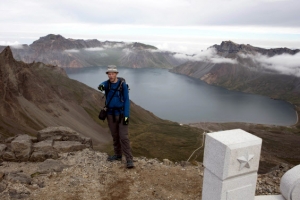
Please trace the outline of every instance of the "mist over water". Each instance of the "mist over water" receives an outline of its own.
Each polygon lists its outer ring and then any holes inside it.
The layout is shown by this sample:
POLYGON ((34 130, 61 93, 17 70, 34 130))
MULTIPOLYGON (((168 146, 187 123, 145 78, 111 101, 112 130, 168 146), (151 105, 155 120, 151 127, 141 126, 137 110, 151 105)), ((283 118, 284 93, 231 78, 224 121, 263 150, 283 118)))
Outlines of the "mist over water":
MULTIPOLYGON (((182 75, 174 74, 165 69, 159 69, 147 68, 141 69, 119 68, 119 77, 125 78, 130 88, 129 96, 132 101, 157 115, 158 117, 181 123, 206 122, 243 122, 264 124, 285 125, 290 125, 295 123, 297 119, 294 106, 284 101, 271 99, 263 96, 243 93, 234 91, 230 91, 219 87, 209 85, 204 82, 182 75)), ((105 74, 106 68, 100 67, 89 67, 78 69, 66 69, 68 76, 72 79, 78 80, 97 90, 99 84, 107 79, 107 75, 105 74)))

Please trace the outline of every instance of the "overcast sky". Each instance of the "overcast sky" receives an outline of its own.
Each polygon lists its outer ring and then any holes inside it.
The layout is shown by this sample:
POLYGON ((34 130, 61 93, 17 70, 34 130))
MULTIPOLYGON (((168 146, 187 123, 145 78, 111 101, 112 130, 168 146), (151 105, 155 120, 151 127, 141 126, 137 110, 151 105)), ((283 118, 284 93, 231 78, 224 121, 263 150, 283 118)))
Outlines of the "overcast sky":
POLYGON ((300 0, 106 0, 59 0, 0 0, 0 45, 11 44, 30 44, 35 40, 50 33, 59 34, 67 38, 109 40, 131 42, 136 41, 154 45, 161 49, 191 53, 205 49, 214 44, 218 44, 225 40, 231 40, 238 43, 251 44, 255 46, 270 48, 279 47, 300 48, 300 0))

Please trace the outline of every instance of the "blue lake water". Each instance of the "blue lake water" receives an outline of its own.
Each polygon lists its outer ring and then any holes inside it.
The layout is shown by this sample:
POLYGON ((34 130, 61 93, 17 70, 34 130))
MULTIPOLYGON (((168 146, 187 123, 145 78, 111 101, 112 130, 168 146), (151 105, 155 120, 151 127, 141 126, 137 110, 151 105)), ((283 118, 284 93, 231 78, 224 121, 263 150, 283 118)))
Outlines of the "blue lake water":
MULTIPOLYGON (((209 85, 202 81, 185 76, 172 73, 165 69, 153 69, 147 68, 141 69, 119 68, 119 76, 125 78, 130 88, 129 96, 132 101, 157 115, 158 117, 181 123, 206 122, 243 122, 264 124, 285 125, 290 125, 296 123, 297 116, 293 105, 284 101, 271 99, 267 97, 228 90, 215 86, 209 85)), ((68 76, 72 79, 80 81, 93 88, 97 89, 98 85, 107 79, 107 75, 105 74, 106 68, 100 67, 88 67, 77 69, 66 69, 68 76)))

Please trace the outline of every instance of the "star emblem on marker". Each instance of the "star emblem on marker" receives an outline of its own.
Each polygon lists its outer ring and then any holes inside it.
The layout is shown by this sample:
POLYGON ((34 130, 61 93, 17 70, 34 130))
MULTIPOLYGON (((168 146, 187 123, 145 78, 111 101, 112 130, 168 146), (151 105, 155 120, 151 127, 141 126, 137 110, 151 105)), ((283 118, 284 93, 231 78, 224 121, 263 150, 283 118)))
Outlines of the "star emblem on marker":
POLYGON ((236 159, 240 162, 240 169, 238 170, 242 170, 244 167, 249 168, 250 168, 250 162, 254 157, 254 155, 252 154, 247 154, 247 156, 242 156, 236 159))

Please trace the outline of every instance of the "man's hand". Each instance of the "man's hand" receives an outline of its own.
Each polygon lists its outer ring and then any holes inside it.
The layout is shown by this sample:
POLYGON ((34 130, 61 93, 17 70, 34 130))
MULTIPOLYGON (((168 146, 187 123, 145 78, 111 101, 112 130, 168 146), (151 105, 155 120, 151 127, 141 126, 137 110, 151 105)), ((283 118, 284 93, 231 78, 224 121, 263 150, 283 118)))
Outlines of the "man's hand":
POLYGON ((129 123, 129 117, 124 117, 123 124, 124 125, 128 125, 129 123))
POLYGON ((102 84, 98 86, 98 88, 100 91, 104 91, 105 89, 104 85, 102 84))

